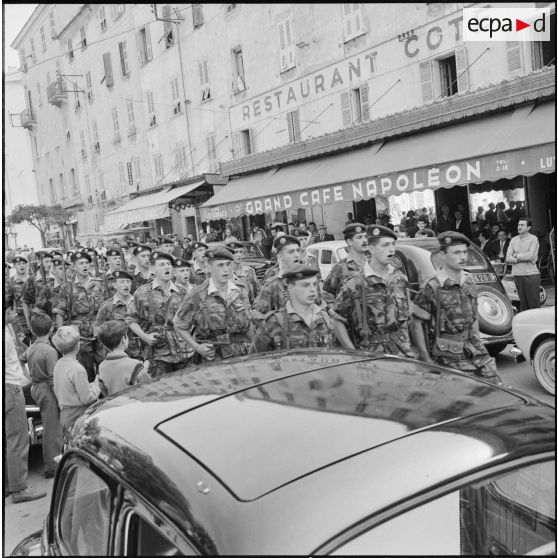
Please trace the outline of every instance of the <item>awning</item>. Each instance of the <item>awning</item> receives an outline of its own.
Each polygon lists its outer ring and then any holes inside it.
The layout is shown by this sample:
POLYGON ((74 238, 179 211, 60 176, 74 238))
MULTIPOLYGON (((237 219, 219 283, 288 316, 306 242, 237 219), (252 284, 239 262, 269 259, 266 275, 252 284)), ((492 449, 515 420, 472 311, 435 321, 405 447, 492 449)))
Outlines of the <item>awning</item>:
POLYGON ((523 106, 511 111, 383 142, 350 151, 278 168, 234 179, 200 208, 201 217, 204 221, 280 211, 286 209, 343 202, 350 202, 384 196, 498 180, 523 175, 555 172, 555 103, 523 106))
POLYGON ((200 181, 194 183, 173 188, 169 188, 150 194, 137 197, 116 209, 105 214, 104 224, 106 228, 115 228, 122 224, 129 224, 157 219, 167 218, 170 214, 168 206, 169 202, 179 198, 195 189, 206 182, 200 181))

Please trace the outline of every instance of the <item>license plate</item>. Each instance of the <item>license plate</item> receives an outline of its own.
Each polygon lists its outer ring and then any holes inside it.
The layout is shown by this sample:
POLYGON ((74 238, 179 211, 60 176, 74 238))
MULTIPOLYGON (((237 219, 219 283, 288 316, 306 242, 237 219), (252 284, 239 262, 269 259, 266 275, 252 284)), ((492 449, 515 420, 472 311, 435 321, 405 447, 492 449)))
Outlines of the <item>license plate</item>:
POLYGON ((484 283, 495 282, 496 280, 496 275, 493 273, 475 273, 473 275, 475 283, 484 283))

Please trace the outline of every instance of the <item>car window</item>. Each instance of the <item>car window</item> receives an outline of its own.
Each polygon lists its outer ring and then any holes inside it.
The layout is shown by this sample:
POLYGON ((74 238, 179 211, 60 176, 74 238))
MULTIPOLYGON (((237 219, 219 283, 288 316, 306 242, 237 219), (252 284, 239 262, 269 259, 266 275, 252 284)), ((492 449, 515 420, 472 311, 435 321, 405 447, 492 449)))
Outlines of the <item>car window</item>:
POLYGON ((249 243, 245 244, 245 257, 256 258, 264 258, 264 256, 259 247, 255 244, 247 244, 249 243))
POLYGON ((333 254, 331 250, 322 250, 321 255, 321 259, 320 263, 325 264, 331 264, 332 262, 332 254, 333 254))
POLYGON ((111 500, 109 487, 102 479, 85 465, 77 465, 71 469, 64 485, 62 498, 58 514, 58 535, 61 543, 70 555, 106 555, 108 547, 109 533, 110 504, 111 500))
POLYGON ((184 552, 180 550, 157 529, 136 513, 131 513, 129 520, 129 524, 126 549, 126 555, 131 556, 171 556, 184 555, 184 552))
POLYGON ((338 254, 334 255, 334 262, 342 261, 342 260, 346 259, 347 255, 347 249, 344 247, 337 249, 337 253, 338 254))
POLYGON ((399 515, 364 533, 336 550, 333 554, 398 554, 421 555, 426 554, 509 555, 523 554, 547 547, 555 541, 556 504, 555 499, 555 461, 520 467, 512 472, 472 484, 399 515))

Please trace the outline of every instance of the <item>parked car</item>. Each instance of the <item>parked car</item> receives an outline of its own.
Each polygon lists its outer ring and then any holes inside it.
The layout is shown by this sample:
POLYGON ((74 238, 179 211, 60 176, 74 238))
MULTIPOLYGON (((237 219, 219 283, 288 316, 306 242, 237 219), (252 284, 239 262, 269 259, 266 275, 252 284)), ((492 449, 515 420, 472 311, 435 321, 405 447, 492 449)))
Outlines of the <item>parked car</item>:
POLYGON ((367 355, 359 351, 320 348, 251 355, 178 371, 130 388, 93 406, 75 423, 56 473, 49 514, 43 530, 26 539, 13 551, 16 556, 40 550, 46 554, 99 555, 288 554, 509 554, 540 553, 555 549, 555 409, 523 394, 447 368, 400 357, 367 355))
MULTIPOLYGON (((254 243, 246 241, 239 241, 244 245, 246 252, 242 262, 254 268, 256 275, 259 280, 263 279, 263 277, 268 269, 274 265, 272 261, 265 257, 259 246, 254 243)), ((208 247, 225 246, 225 242, 207 242, 208 247)))
POLYGON ((556 308, 553 306, 544 308, 534 309, 521 312, 514 317, 512 325, 514 339, 517 347, 511 352, 517 356, 522 355, 531 362, 537 379, 542 387, 551 394, 555 395, 556 367, 556 308))
MULTIPOLYGON (((495 272, 490 262, 478 247, 472 245, 468 252, 467 270, 471 272, 478 287, 479 294, 478 299, 479 327, 482 341, 492 355, 497 354, 513 341, 511 326, 514 310, 499 277, 495 272)), ((436 238, 424 238, 422 239, 398 239, 396 246, 396 254, 394 265, 400 268, 408 277, 412 295, 417 292, 421 284, 433 276, 436 268, 440 266, 439 244, 436 238)), ((347 246, 345 241, 337 240, 318 243, 310 245, 307 250, 317 258, 324 281, 334 264, 347 257, 347 246)))

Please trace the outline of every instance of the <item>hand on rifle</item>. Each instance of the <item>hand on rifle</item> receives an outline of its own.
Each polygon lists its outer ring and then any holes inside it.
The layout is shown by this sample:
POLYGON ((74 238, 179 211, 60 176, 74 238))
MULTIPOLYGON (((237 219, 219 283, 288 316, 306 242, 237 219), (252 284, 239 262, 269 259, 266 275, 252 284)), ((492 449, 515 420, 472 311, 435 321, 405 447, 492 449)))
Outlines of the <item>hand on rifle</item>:
POLYGON ((197 353, 209 360, 213 359, 215 355, 215 349, 212 343, 203 343, 202 344, 198 344, 193 348, 197 353))
POLYGON ((148 333, 143 336, 143 340, 149 345, 152 346, 154 345, 159 341, 158 336, 156 333, 148 333))

